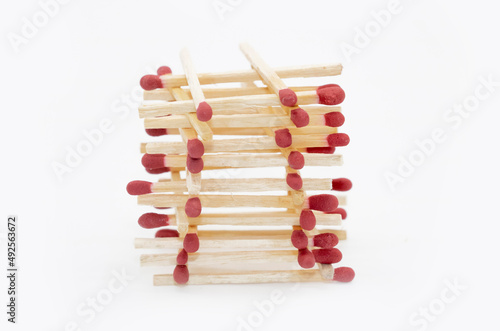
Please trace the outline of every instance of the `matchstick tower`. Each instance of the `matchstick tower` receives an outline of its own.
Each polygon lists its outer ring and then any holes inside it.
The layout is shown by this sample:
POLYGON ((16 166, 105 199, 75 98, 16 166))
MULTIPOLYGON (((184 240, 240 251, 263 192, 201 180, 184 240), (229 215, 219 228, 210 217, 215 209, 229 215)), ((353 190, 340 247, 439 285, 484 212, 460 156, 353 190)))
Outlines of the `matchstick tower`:
POLYGON ((272 69, 248 44, 241 44, 241 50, 250 63, 252 69, 232 72, 197 74, 187 49, 180 53, 185 75, 173 75, 169 67, 160 67, 155 75, 146 75, 140 80, 144 91, 144 102, 138 109, 147 131, 157 141, 141 144, 142 162, 147 172, 158 177, 157 182, 133 181, 126 186, 129 194, 138 196, 138 203, 159 209, 139 217, 139 226, 157 231, 153 238, 136 238, 135 248, 160 250, 160 253, 141 255, 141 266, 164 266, 169 273, 154 275, 154 285, 333 281, 348 282, 354 278, 354 272, 350 267, 338 266, 343 254, 334 246, 347 237, 341 225, 347 213, 337 206, 346 204, 345 196, 331 194, 349 190, 353 184, 345 178, 301 178, 300 170, 306 167, 327 167, 342 166, 343 159, 335 149, 349 144, 349 136, 336 130, 345 122, 339 105, 345 99, 344 91, 336 84, 288 87, 282 79, 334 76, 341 74, 342 66, 338 64, 298 66, 272 69), (210 176, 223 170, 235 168, 259 168, 262 175, 257 178, 210 176), (284 178, 268 178, 269 167, 284 167, 284 178), (220 83, 239 83, 237 87, 224 87, 220 83), (327 191, 321 194, 307 195, 306 191, 327 191), (178 141, 172 141, 172 135, 178 135, 178 141), (255 85, 260 80, 263 86, 255 85))

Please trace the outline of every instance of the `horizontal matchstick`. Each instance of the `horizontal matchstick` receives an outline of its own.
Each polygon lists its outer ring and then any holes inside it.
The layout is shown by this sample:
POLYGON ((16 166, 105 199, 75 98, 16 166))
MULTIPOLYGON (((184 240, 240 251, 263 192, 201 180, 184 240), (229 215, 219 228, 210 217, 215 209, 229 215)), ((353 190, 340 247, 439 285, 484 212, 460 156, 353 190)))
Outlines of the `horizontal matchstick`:
MULTIPOLYGON (((265 95, 256 95, 206 99, 206 101, 211 107, 213 114, 229 113, 234 114, 248 113, 250 111, 255 111, 260 107, 281 106, 280 100, 278 96, 271 94, 265 95)), ((173 102, 161 101, 150 102, 139 106, 139 118, 149 118, 174 114, 196 113, 196 109, 192 101, 177 101, 173 102)), ((316 91, 306 91, 304 92, 297 92, 297 103, 303 105, 320 104, 320 99, 316 91)))
MULTIPOLYGON (((271 212, 220 213, 203 213, 197 217, 187 219, 189 224, 198 226, 213 225, 248 226, 296 226, 300 225, 300 214, 289 212, 276 212, 271 212)), ((154 223, 154 225, 145 225, 149 228, 165 226, 177 225, 177 217, 174 215, 170 215, 151 213, 143 214, 139 219, 139 223, 144 222, 154 223)), ((342 225, 342 219, 340 214, 329 214, 313 211, 317 225, 326 226, 338 226, 342 225)))
MULTIPOLYGON (((199 230, 198 235, 200 242, 200 251, 207 249, 289 249, 293 247, 290 237, 292 230, 199 230)), ((183 245, 183 239, 178 237, 170 237, 168 238, 136 238, 134 244, 135 248, 140 249, 177 249, 183 245)), ((319 233, 334 233, 341 240, 346 240, 346 230, 330 230, 319 230, 319 233)))
MULTIPOLYGON (((244 87, 203 87, 202 90, 206 98, 217 98, 233 96, 255 95, 264 94, 269 94, 271 93, 267 87, 246 86, 244 87)), ((173 101, 177 100, 172 95, 168 89, 156 89, 154 90, 145 90, 143 94, 143 100, 156 100, 173 101)), ((317 90, 318 86, 298 86, 296 87, 290 87, 290 89, 296 92, 309 91, 317 90)), ((185 88, 181 89, 186 92, 189 97, 191 97, 191 92, 185 88)))
MULTIPOLYGON (((250 207, 273 208, 282 208, 293 209, 299 207, 294 204, 293 198, 289 196, 279 195, 210 195, 202 194, 198 196, 203 207, 213 208, 234 207, 250 207)), ((139 205, 148 205, 156 207, 184 207, 190 195, 176 194, 147 194, 145 195, 138 195, 137 200, 139 205)), ((345 205, 345 197, 341 196, 337 197, 338 205, 345 205)), ((336 207, 332 209, 328 209, 333 211, 336 207)))
MULTIPOLYGON (((257 128, 247 127, 245 128, 241 127, 239 128, 213 128, 212 131, 214 135, 226 135, 243 136, 265 136, 268 134, 266 132, 267 128, 257 128)), ((299 135, 305 135, 324 134, 326 135, 339 132, 336 127, 322 126, 307 126, 301 128, 287 127, 289 131, 292 136, 299 135)), ((167 129, 167 135, 180 135, 179 129, 171 128, 167 129)), ((145 152, 145 143, 143 143, 144 147, 145 152)))
MULTIPOLYGON (((288 165, 288 160, 281 155, 275 154, 269 154, 258 153, 254 154, 209 154, 203 155, 202 159, 204 164, 204 171, 207 167, 230 168, 245 168, 268 167, 280 167, 288 165)), ((309 166, 341 166, 343 163, 343 159, 341 155, 331 154, 305 154, 304 156, 305 164, 309 166)), ((183 155, 166 155, 164 158, 164 167, 183 168, 186 164, 187 157, 183 155)), ((152 169, 156 167, 148 167, 152 169)))
MULTIPOLYGON (((320 65, 310 65, 275 68, 275 72, 282 78, 298 78, 321 77, 341 75, 342 69, 342 64, 324 64, 320 65)), ((260 76, 253 70, 242 70, 240 71, 235 71, 215 73, 201 73, 197 75, 201 85, 210 84, 241 82, 252 82, 260 80, 260 76)), ((185 75, 177 75, 167 74, 160 76, 160 78, 164 87, 169 88, 189 85, 185 75)))
MULTIPOLYGON (((207 141, 203 143, 205 153, 235 152, 244 151, 252 151, 276 149, 278 152, 278 148, 274 137, 252 137, 250 138, 220 139, 218 140, 207 141)), ((151 142, 146 144, 146 153, 151 154, 187 154, 187 148, 185 143, 181 142, 151 142)), ((328 135, 300 135, 298 136, 294 136, 292 142, 294 148, 323 147, 328 147, 330 146, 327 139, 328 135)))

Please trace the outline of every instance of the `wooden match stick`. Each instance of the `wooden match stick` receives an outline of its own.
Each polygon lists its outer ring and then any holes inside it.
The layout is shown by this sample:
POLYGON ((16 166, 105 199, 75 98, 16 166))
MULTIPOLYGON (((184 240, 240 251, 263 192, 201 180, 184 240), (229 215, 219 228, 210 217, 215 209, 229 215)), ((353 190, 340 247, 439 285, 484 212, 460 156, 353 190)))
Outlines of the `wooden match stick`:
MULTIPOLYGON (((291 196, 275 195, 209 195, 201 194, 199 198, 203 207, 217 208, 226 207, 251 207, 274 208, 283 208, 292 209, 297 208, 291 196)), ((180 207, 185 205, 189 196, 181 194, 147 194, 138 196, 137 199, 139 205, 150 205, 156 207, 180 207)), ((345 205, 345 197, 341 196, 336 196, 340 205, 345 205)))
MULTIPOLYGON (((290 238, 291 234, 291 230, 239 230, 235 231, 227 230, 218 231, 214 230, 199 230, 198 232, 200 243, 200 250, 211 249, 254 249, 257 247, 261 249, 289 249, 293 247, 290 238)), ((136 238, 134 244, 136 249, 176 249, 182 246, 183 239, 178 237, 172 237, 168 238, 136 238)), ((320 230, 319 233, 334 233, 341 241, 346 239, 346 230, 320 230)))
MULTIPOLYGON (((204 143, 204 149, 205 153, 236 152, 253 150, 251 151, 278 149, 274 137, 253 137, 251 138, 247 138, 225 139, 208 141, 204 143)), ((150 154, 187 154, 187 148, 185 144, 180 142, 151 142, 146 144, 146 152, 150 154)), ((330 146, 327 139, 328 135, 301 135, 299 136, 293 137, 293 146, 296 148, 321 147, 328 147, 330 146)))
MULTIPOLYGON (((213 135, 220 135, 243 136, 266 136, 266 128, 254 128, 251 127, 247 128, 212 128, 213 135)), ((303 128, 287 127, 291 135, 293 136, 321 134, 326 135, 337 133, 338 129, 334 127, 324 126, 308 126, 303 128)), ((179 130, 177 129, 168 129, 168 135, 179 135, 179 130)), ((146 143, 141 143, 144 144, 144 152, 146 143)))
MULTIPOLYGON (((281 106, 280 100, 277 95, 267 94, 262 95, 239 96, 231 97, 206 99, 206 101, 211 107, 214 114, 219 114, 223 112, 230 112, 230 114, 246 113, 254 111, 260 107, 281 106)), ((196 109, 192 101, 177 101, 173 102, 161 101, 157 101, 139 106, 139 118, 149 118, 174 114, 183 114, 196 112, 196 109)), ((297 103, 303 105, 319 104, 320 102, 317 91, 296 92, 297 99, 297 103)))
MULTIPOLYGON (((342 71, 342 64, 324 64, 322 65, 311 65, 287 67, 275 68, 275 72, 282 78, 297 78, 322 77, 340 75, 342 71)), ((210 84, 226 83, 237 82, 251 82, 261 80, 260 76, 253 70, 244 70, 240 71, 235 71, 215 73, 201 73, 197 75, 201 85, 210 84)), ((164 87, 176 87, 189 85, 184 75, 163 75, 160 77, 164 87)))
MULTIPOLYGON (((250 86, 248 87, 218 87, 214 88, 210 87, 202 87, 203 94, 207 98, 217 98, 235 96, 267 94, 273 93, 265 87, 250 86)), ((154 90, 145 90, 143 94, 143 100, 154 100, 175 101, 175 99, 168 89, 156 89, 154 90)), ((295 92, 296 92, 317 90, 318 86, 293 86, 289 88, 295 92)), ((182 87, 183 91, 187 93, 188 97, 192 98, 190 90, 182 87)))
MULTIPOLYGON (((206 167, 223 168, 244 168, 267 167, 280 167, 289 165, 287 159, 280 155, 274 154, 241 154, 205 154, 202 158, 204 162, 204 170, 206 167)), ((309 166, 340 166, 343 162, 342 156, 333 154, 304 154, 305 163, 309 166)), ((164 163, 165 167, 180 168, 186 164, 186 156, 182 155, 166 155, 164 158, 164 163)))

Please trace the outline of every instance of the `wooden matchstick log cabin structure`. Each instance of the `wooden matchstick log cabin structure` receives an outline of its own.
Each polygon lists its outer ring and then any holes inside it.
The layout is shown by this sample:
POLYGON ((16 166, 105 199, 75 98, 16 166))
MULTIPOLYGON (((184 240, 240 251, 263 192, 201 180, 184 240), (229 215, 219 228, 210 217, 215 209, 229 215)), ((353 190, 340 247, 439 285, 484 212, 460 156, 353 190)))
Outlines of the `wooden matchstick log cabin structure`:
POLYGON ((299 66, 273 69, 246 43, 239 46, 251 66, 250 70, 198 74, 186 48, 180 52, 184 75, 174 75, 169 67, 160 67, 155 75, 146 75, 140 80, 144 91, 144 102, 139 108, 139 116, 143 118, 146 131, 155 140, 141 144, 142 162, 147 172, 157 177, 155 182, 135 180, 128 184, 127 191, 136 196, 140 205, 150 206, 151 210, 139 217, 139 225, 156 233, 148 238, 135 239, 135 248, 155 250, 140 257, 141 265, 165 268, 166 273, 154 275, 154 285, 337 281, 348 282, 354 278, 354 270, 340 265, 342 254, 335 246, 347 236, 341 225, 346 216, 345 208, 346 198, 338 193, 348 191, 352 185, 347 178, 303 178, 300 172, 304 167, 332 167, 331 174, 343 161, 338 149, 349 144, 349 137, 337 130, 345 122, 340 105, 346 96, 338 84, 318 86, 288 86, 283 79, 334 76, 341 74, 342 66, 338 64, 299 66), (260 168, 264 176, 251 178, 227 174, 223 176, 211 175, 232 168, 260 168), (269 167, 282 167, 283 178, 267 178, 269 167), (311 191, 325 191, 320 194, 307 194, 311 191), (234 83, 230 88, 222 83, 234 83))

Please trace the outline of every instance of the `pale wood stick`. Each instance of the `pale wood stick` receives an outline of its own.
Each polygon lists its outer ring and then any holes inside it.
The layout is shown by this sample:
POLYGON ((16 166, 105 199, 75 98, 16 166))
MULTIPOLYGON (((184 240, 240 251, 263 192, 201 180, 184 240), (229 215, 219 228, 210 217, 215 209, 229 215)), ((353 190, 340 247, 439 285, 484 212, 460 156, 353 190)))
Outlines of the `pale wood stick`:
MULTIPOLYGON (((233 178, 229 179, 202 179, 200 188, 202 192, 253 192, 276 191, 280 191, 289 189, 286 183, 282 178, 233 178)), ((176 193, 187 192, 188 186, 186 185, 186 181, 177 181, 173 182, 165 181, 162 181, 152 184, 152 193, 161 193, 174 192, 176 193)), ((332 190, 332 179, 326 178, 303 178, 303 190, 332 190)))
POLYGON ((205 101, 205 97, 203 92, 190 55, 188 50, 189 49, 185 48, 180 51, 180 56, 183 68, 185 73, 192 99, 194 103, 195 109, 198 108, 199 104, 205 101))
MULTIPOLYGON (((266 271, 246 271, 227 273, 223 274, 221 273, 217 274, 213 273, 195 274, 191 273, 187 284, 192 285, 217 284, 237 284, 260 283, 272 283, 295 282, 324 282, 324 281, 318 269, 305 269, 301 270, 266 271)), ((164 274, 162 275, 154 275, 153 282, 155 286, 177 285, 173 279, 172 274, 164 274)))
MULTIPOLYGON (((214 115, 210 122, 211 128, 268 128, 281 126, 295 128, 295 126, 287 115, 267 114, 261 112, 265 109, 261 107, 253 114, 219 115, 214 115)), ((145 128, 165 128, 170 129, 191 127, 190 123, 183 115, 173 115, 156 118, 146 118, 144 121, 145 128)), ((342 109, 336 106, 332 106, 318 105, 319 106, 303 107, 310 115, 310 126, 325 126, 324 114, 331 112, 338 112, 342 109)), ((299 129, 306 129, 304 128, 296 128, 299 129)))
MULTIPOLYGON (((255 86, 241 87, 229 87, 231 88, 219 87, 214 88, 208 87, 202 87, 203 94, 207 98, 216 98, 234 96, 268 94, 272 93, 265 87, 259 87, 255 86)), ((157 89, 148 91, 146 89, 143 94, 143 100, 154 100, 175 101, 175 99, 169 91, 168 89, 157 89)), ((296 92, 317 90, 318 86, 291 86, 290 89, 296 92)), ((190 89, 182 88, 183 91, 186 92, 189 97, 191 97, 190 89)))
MULTIPOLYGON (((193 218, 188 218, 189 224, 198 226, 213 225, 249 226, 298 226, 300 213, 295 211, 289 212, 258 212, 236 213, 208 213, 210 214, 202 213, 199 217, 193 218)), ((338 226, 342 225, 342 219, 340 214, 329 214, 313 211, 318 225, 325 226, 338 226)), ((169 215, 169 225, 177 225, 177 219, 175 215, 169 215)))
MULTIPOLYGON (((251 207, 274 208, 286 208, 290 209, 297 208, 301 208, 301 206, 297 206, 291 196, 275 195, 225 195, 201 194, 199 198, 203 207, 219 208, 224 207, 251 207)), ((137 199, 139 205, 150 205, 156 207, 183 207, 189 197, 188 195, 178 194, 148 194, 138 196, 137 199)), ((337 196, 340 205, 345 205, 346 200, 345 196, 337 196)))
MULTIPOLYGON (((206 267, 209 266, 234 264, 265 263, 275 263, 278 261, 284 263, 297 263, 297 249, 293 250, 277 250, 261 251, 263 250, 245 251, 214 252, 194 253, 189 255, 189 265, 206 267)), ((157 266, 164 266, 175 265, 176 263, 177 254, 163 253, 165 254, 142 254, 140 257, 140 263, 142 267, 157 266)))
MULTIPOLYGON (((299 78, 320 77, 340 75, 342 71, 342 64, 324 64, 322 65, 311 65, 288 67, 274 68, 275 72, 282 78, 299 78)), ((197 75, 201 85, 210 84, 226 83, 235 82, 251 82, 260 80, 259 75, 253 70, 244 70, 240 71, 236 71, 216 73, 201 73, 197 75)), ((164 87, 173 87, 186 86, 188 83, 184 75, 173 75, 169 74, 160 76, 164 87)))
MULTIPOLYGON (((206 99, 206 102, 210 104, 214 114, 219 114, 223 112, 230 112, 230 114, 239 114, 257 110, 260 107, 277 106, 281 106, 279 98, 275 95, 268 94, 266 95, 256 95, 206 99)), ((196 109, 191 101, 178 101, 172 102, 160 101, 156 101, 149 104, 142 104, 139 108, 139 118, 147 118, 170 115, 171 114, 183 114, 196 112, 196 109)), ((297 103, 302 105, 319 104, 319 99, 316 91, 296 92, 298 100, 297 103)))
MULTIPOLYGON (((271 249, 288 249, 293 248, 290 238, 291 234, 291 230, 259 230, 251 231, 245 230, 233 231, 227 230, 223 231, 205 230, 199 230, 198 232, 200 243, 200 250, 211 249, 271 249)), ((171 237, 169 238, 136 238, 134 242, 135 248, 140 249, 176 249, 182 246, 183 238, 171 237)), ((346 240, 346 230, 321 230, 320 233, 335 233, 340 240, 346 240)))
MULTIPOLYGON (((238 168, 271 167, 279 167, 288 165, 287 159, 280 155, 274 154, 264 154, 259 154, 206 154, 202 157, 205 167, 238 168)), ((305 163, 309 166, 339 166, 343 164, 342 155, 329 154, 304 154, 305 163)), ((181 167, 186 164, 186 156, 182 155, 165 155, 165 166, 170 167, 181 167)))
MULTIPOLYGON (((205 153, 233 152, 262 150, 278 149, 274 136, 270 137, 263 137, 241 138, 215 140, 204 142, 205 153)), ((187 148, 185 143, 181 142, 151 142, 146 144, 146 152, 150 154, 187 154, 187 148)), ((292 145, 296 148, 319 147, 329 147, 326 135, 301 135, 299 136, 293 137, 292 145)))
MULTIPOLYGON (((213 135, 218 135, 251 136, 253 135, 258 136, 262 136, 267 134, 265 128, 254 128, 250 127, 248 128, 212 128, 213 135)), ((338 129, 334 127, 324 126, 312 126, 310 125, 305 127, 299 128, 291 127, 287 127, 289 131, 292 136, 297 135, 302 135, 327 134, 337 133, 338 129)), ((179 134, 178 129, 168 129, 168 135, 174 135, 179 134)))
MULTIPOLYGON (((180 239, 184 238, 188 231, 188 220, 183 207, 175 207, 175 211, 177 228, 179 235, 180 239)), ((172 171, 171 176, 171 181, 174 182, 179 181, 181 180, 180 175, 180 173, 176 171, 172 171)))

